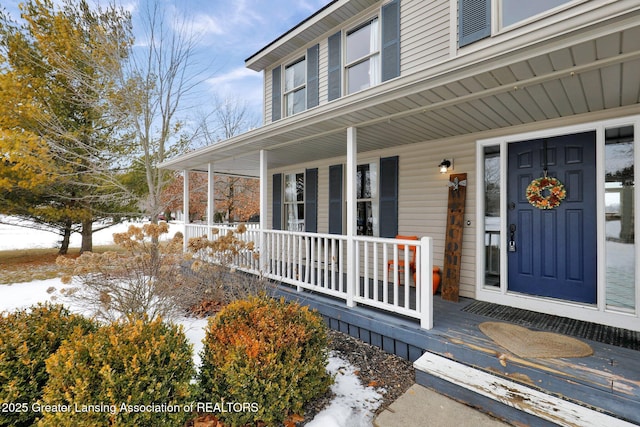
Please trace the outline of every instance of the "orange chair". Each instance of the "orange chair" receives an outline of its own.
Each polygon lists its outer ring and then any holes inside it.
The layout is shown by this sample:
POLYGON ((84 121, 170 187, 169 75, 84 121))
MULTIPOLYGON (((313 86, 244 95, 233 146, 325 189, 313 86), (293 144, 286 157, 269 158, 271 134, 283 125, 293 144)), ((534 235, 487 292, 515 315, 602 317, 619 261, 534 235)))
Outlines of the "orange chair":
MULTIPOLYGON (((416 267, 416 256, 417 250, 416 246, 409 246, 409 250, 411 254, 411 260, 409 261, 409 265, 410 273, 415 273, 416 267)), ((406 264, 406 259, 399 259, 397 267, 398 271, 398 283, 400 283, 400 279, 405 272, 406 264)), ((407 240, 418 240, 417 236, 396 235, 396 239, 407 240)), ((388 260, 388 275, 394 268, 394 260, 388 260)), ((404 255, 405 245, 400 244, 398 247, 399 256, 404 255)))

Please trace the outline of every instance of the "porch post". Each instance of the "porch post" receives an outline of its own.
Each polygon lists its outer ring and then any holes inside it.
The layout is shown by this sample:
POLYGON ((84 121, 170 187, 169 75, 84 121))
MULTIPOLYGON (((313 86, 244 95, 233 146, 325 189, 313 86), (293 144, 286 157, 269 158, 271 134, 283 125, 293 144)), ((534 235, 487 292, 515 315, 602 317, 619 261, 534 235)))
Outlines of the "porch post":
POLYGON ((420 320, 421 328, 426 329, 433 329, 433 246, 431 237, 422 237, 421 240, 420 278, 420 286, 418 290, 420 293, 420 320))
POLYGON ((209 162, 208 167, 208 182, 207 203, 207 207, 208 233, 210 239, 211 237, 211 229, 214 223, 215 207, 215 197, 214 176, 214 164, 209 162))
POLYGON ((189 220, 189 171, 185 169, 183 172, 183 208, 184 230, 184 235, 183 242, 184 250, 186 251, 188 243, 189 235, 187 228, 188 228, 189 220))
POLYGON ((267 251, 266 247, 267 241, 267 237, 265 231, 267 227, 268 191, 268 152, 264 149, 260 151, 260 168, 259 172, 260 180, 259 188, 260 198, 259 207, 260 211, 259 228, 260 226, 259 243, 259 264, 260 274, 263 275, 267 273, 267 251))
POLYGON ((346 179, 347 237, 347 306, 351 307, 355 306, 354 299, 355 291, 358 281, 356 274, 357 269, 353 267, 360 261, 355 259, 356 244, 354 237, 357 233, 356 185, 357 175, 357 130, 354 126, 347 128, 347 142, 346 179))

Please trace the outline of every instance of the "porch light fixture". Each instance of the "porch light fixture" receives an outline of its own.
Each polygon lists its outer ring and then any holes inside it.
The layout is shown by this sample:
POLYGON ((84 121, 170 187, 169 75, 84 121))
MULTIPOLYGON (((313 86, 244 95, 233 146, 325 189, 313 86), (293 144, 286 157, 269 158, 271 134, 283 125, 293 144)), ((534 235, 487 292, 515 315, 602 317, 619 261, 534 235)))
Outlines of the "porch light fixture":
POLYGON ((445 159, 438 165, 441 174, 445 174, 452 165, 452 161, 445 159))

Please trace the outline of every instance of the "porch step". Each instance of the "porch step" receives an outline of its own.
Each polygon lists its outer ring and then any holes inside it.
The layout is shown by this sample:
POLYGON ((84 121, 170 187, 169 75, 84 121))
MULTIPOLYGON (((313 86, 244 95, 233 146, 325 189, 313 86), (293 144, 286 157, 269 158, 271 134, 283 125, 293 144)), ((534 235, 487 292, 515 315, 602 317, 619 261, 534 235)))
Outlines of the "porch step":
POLYGON ((467 365, 427 351, 414 363, 417 383, 435 390, 454 399, 482 410, 496 417, 518 425, 553 426, 582 426, 586 427, 617 426, 624 427, 636 425, 588 407, 577 404, 490 372, 467 365))

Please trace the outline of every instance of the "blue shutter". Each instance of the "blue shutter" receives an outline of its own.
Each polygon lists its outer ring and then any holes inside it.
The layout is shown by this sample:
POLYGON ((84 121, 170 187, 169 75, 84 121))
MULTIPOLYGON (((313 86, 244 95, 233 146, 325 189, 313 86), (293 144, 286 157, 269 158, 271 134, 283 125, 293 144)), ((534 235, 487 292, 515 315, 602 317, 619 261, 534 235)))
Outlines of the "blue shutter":
POLYGON ((399 0, 395 0, 382 7, 381 15, 382 19, 382 46, 381 57, 382 65, 381 80, 384 82, 400 75, 400 4, 399 0))
POLYGON ((458 34, 460 47, 467 45, 491 35, 491 0, 459 0, 459 25, 458 34))
POLYGON ((273 174, 272 203, 272 230, 282 230, 282 174, 273 174))
POLYGON ((272 121, 280 120, 282 111, 281 104, 282 100, 281 85, 281 67, 279 66, 274 68, 272 72, 272 121))
POLYGON ((394 238, 398 233, 398 184, 399 162, 398 156, 380 159, 380 206, 379 219, 380 223, 379 227, 380 237, 394 238))
POLYGON ((341 40, 342 42, 341 31, 328 38, 328 100, 330 101, 341 97, 341 89, 342 81, 341 77, 342 73, 341 52, 341 40))
POLYGON ((343 164, 333 165, 329 167, 329 217, 328 232, 331 234, 342 234, 343 218, 343 164))
POLYGON ((307 108, 311 108, 317 106, 319 103, 319 45, 316 44, 307 50, 307 56, 306 60, 307 68, 307 83, 306 88, 307 108))
POLYGON ((305 208, 304 212, 305 220, 305 231, 316 233, 317 231, 317 224, 318 210, 317 206, 318 192, 318 168, 306 169, 305 174, 305 208))

